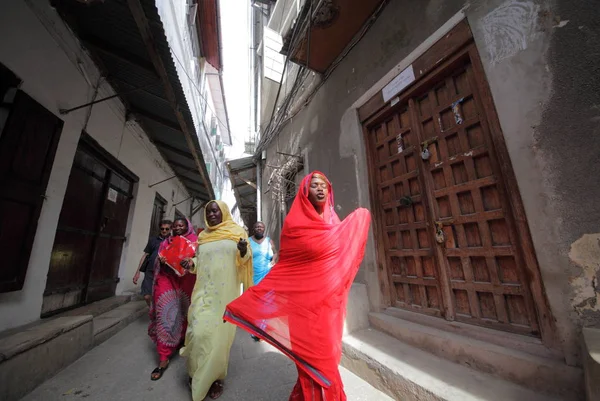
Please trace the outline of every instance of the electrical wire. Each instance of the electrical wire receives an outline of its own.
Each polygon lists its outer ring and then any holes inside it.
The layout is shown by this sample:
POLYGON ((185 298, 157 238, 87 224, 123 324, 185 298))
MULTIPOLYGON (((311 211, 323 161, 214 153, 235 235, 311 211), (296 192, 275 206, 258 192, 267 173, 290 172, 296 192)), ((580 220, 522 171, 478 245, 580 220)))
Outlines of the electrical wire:
MULTIPOLYGON (((259 154, 266 146, 263 144, 270 142, 273 137, 273 130, 277 130, 280 124, 274 123, 279 99, 284 80, 286 77, 286 71, 290 62, 290 57, 297 49, 299 43, 298 34, 301 29, 304 20, 308 14, 309 5, 305 3, 299 16, 293 28, 288 51, 285 59, 282 73, 270 120, 265 130, 265 132, 262 136, 257 148, 256 154, 259 154)), ((289 96, 289 94, 284 98, 283 105, 279 109, 280 113, 282 109, 287 111, 287 107, 283 107, 287 105, 289 96)), ((297 81, 298 75, 297 75, 293 87, 294 87, 297 81)), ((281 113, 278 116, 277 121, 279 121, 281 113)))
MULTIPOLYGON (((347 56, 350 52, 364 37, 390 0, 384 0, 372 14, 367 22, 363 26, 358 34, 357 34, 343 51, 334 61, 323 75, 321 81, 311 92, 304 101, 302 105, 292 115, 286 115, 288 110, 284 113, 272 118, 267 126, 258 146, 256 155, 259 155, 279 133, 284 125, 306 107, 338 66, 347 56)), ((297 93, 297 88, 293 88, 286 96, 282 104, 288 106, 295 97, 297 93)), ((304 72, 301 67, 296 78, 300 77, 304 72)), ((303 84, 307 76, 303 76, 303 84)))

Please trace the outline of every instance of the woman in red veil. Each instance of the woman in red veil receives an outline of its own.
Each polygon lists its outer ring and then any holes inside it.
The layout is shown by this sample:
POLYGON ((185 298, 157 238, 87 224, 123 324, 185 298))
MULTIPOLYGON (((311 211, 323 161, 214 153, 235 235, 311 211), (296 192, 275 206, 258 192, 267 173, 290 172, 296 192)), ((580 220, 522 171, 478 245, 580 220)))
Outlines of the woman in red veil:
POLYGON ((349 215, 344 221, 340 221, 334 210, 332 185, 321 172, 312 172, 303 181, 282 229, 279 261, 259 284, 251 288, 227 306, 224 319, 238 326, 275 346, 296 363, 299 377, 290 397, 289 401, 345 401, 346 397, 338 368, 342 350, 341 344, 348 292, 364 255, 371 215, 366 209, 358 209, 349 215))

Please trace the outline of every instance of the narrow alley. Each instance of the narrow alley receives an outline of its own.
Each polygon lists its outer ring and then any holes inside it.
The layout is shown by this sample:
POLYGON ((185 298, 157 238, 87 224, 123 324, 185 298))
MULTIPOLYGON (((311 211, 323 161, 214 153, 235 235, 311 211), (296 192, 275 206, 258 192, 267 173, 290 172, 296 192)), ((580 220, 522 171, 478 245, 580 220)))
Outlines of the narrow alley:
MULTIPOLYGON (((143 316, 102 344, 95 348, 22 399, 22 401, 147 401, 170 400, 175 401, 191 399, 186 377, 185 361, 179 357, 175 358, 161 380, 154 382, 150 380, 150 374, 156 363, 154 346, 146 335, 147 317, 143 316)), ((246 334, 239 329, 231 353, 228 377, 225 383, 225 390, 219 400, 226 401, 279 401, 287 399, 297 377, 296 369, 293 363, 269 345, 264 343, 256 343, 246 334)), ((387 401, 392 399, 378 391, 347 370, 340 367, 349 401, 387 401)))
POLYGON ((0 9, 0 401, 105 401, 202 400, 206 394, 224 401, 342 399, 342 388, 350 401, 600 401, 600 45, 600 0, 1 0, 0 9), (185 355, 168 359, 182 342, 185 355), (248 332, 268 341, 256 343, 248 332))

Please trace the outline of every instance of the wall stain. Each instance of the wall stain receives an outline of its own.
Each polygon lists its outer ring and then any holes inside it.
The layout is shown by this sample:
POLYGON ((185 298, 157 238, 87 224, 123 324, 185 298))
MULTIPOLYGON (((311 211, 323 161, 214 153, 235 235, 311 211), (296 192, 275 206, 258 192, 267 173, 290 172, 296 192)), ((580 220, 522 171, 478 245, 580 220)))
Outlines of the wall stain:
POLYGON ((600 293, 598 286, 600 271, 600 232, 593 234, 585 234, 571 245, 569 256, 572 262, 578 266, 581 270, 580 275, 571 277, 570 281, 573 293, 571 302, 575 312, 579 315, 589 311, 600 312, 598 305, 600 301, 600 293))

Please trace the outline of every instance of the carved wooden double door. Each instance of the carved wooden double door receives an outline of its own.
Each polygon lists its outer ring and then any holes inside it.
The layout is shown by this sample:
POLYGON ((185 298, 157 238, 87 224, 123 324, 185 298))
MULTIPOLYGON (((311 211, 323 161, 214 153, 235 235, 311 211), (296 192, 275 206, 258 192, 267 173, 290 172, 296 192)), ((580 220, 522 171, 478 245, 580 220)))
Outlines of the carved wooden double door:
POLYGON ((529 284, 529 270, 534 269, 535 257, 521 247, 510 200, 502 176, 506 160, 497 155, 491 133, 490 114, 495 112, 482 99, 485 95, 483 73, 474 68, 472 60, 477 54, 473 44, 448 63, 446 68, 419 82, 392 107, 365 122, 365 130, 372 170, 371 177, 380 260, 387 284, 388 298, 393 306, 446 318, 523 334, 539 336, 540 332, 536 308, 529 284))

